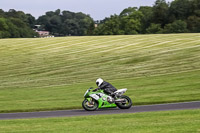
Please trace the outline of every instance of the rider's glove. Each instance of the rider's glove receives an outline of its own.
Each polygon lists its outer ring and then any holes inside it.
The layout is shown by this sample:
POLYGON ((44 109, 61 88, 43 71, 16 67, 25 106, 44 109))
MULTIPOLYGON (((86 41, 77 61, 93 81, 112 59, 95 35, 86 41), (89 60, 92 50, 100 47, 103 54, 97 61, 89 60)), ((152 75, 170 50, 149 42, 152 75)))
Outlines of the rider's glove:
POLYGON ((110 95, 110 96, 114 97, 115 95, 116 94, 112 92, 110 95))
POLYGON ((97 91, 99 88, 97 88, 93 90, 93 92, 97 91))

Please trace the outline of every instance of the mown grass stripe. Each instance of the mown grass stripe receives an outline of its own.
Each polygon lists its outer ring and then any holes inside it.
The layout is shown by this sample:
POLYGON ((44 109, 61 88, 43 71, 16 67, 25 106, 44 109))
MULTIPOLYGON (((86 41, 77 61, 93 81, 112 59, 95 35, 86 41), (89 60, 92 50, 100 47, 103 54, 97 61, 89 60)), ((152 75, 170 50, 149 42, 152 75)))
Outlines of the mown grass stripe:
MULTIPOLYGON (((186 65, 184 65, 185 61, 184 63, 180 63, 176 66, 163 66, 159 68, 152 70, 152 67, 149 67, 151 66, 145 67, 147 69, 141 69, 143 70, 138 69, 137 72, 134 67, 132 69, 131 67, 125 71, 127 71, 128 71, 129 75, 134 75, 134 77, 140 77, 145 75, 146 76, 151 76, 160 74, 164 73, 168 73, 172 74, 175 70, 176 73, 178 69, 174 69, 178 67, 179 69, 179 73, 183 72, 187 72, 187 70, 189 70, 193 68, 194 68, 194 66, 198 66, 200 65, 200 62, 197 62, 192 65, 195 65, 191 67, 189 67, 186 65), (181 69, 180 70, 179 65, 182 65, 183 68, 181 69), (134 70, 135 71, 130 71, 130 70, 134 70)), ((48 78, 50 77, 42 79, 38 78, 37 80, 19 81, 17 82, 1 83, 1 86, 6 85, 10 85, 24 83, 28 83, 40 81, 51 81, 55 79, 53 78, 48 78)), ((115 73, 116 76, 120 75, 120 78, 123 78, 125 73, 125 77, 127 74, 126 72, 124 73, 121 71, 115 70, 114 69, 113 74, 115 73)), ((73 78, 74 76, 72 75, 78 75, 76 74, 83 73, 81 72, 74 72, 67 76, 73 78), (73 76, 70 76, 71 75, 73 76)), ((96 71, 96 69, 92 69, 94 70, 84 70, 83 72, 87 72, 86 73, 90 71, 96 71)), ((61 80, 66 78, 62 78, 58 77, 57 80, 61 80)), ((109 72, 109 70, 105 70, 105 73, 109 72)), ((153 66, 154 69, 156 67, 154 66, 153 66)), ((199 69, 194 69, 197 70, 199 69)), ((130 77, 132 76, 127 76, 130 77)), ((117 77, 116 79, 118 79, 117 77)), ((53 73, 52 74, 53 76, 53 73)))
MULTIPOLYGON (((186 48, 181 49, 179 48, 180 49, 175 49, 171 50, 163 51, 159 53, 153 54, 150 55, 153 56, 154 56, 158 54, 162 54, 168 52, 174 52, 174 51, 186 49, 186 48)), ((64 66, 64 68, 68 68, 76 66, 78 64, 76 64, 72 65, 64 66)), ((30 68, 26 68, 30 70, 31 70, 31 68, 35 69, 36 68, 38 67, 28 67, 30 68)), ((11 71, 16 71, 16 69, 12 70, 7 70, 10 71, 13 72, 11 71)), ((150 60, 150 62, 146 62, 144 63, 149 63, 153 60, 150 60)), ((59 62, 58 64, 54 63, 54 65, 59 65, 59 62)), ((199 47, 199 45, 195 46, 193 47, 199 47)), ((160 58, 154 58, 158 60, 160 58)), ((41 68, 39 65, 38 68, 40 68, 41 70, 41 68)), ((158 56, 160 57, 161 56, 162 58, 162 55, 158 56)), ((44 70, 46 68, 45 66, 44 70)), ((7 72, 5 71, 4 71, 5 73, 7 72)), ((138 56, 141 57, 142 57, 142 56, 138 56)), ((83 64, 86 65, 88 64, 83 64)), ((190 46, 189 48, 191 48, 190 46)), ((120 56, 122 56, 121 54, 120 56)), ((148 56, 150 56, 149 54, 148 56)), ((188 49, 188 48, 187 47, 187 49, 188 49)), ((145 56, 143 56, 143 57, 144 57, 145 56)), ((112 63, 112 60, 111 61, 112 63)), ((81 62, 81 64, 82 64, 82 63, 81 62)), ((47 67, 48 67, 48 66, 47 65, 47 67)), ((62 68, 62 67, 61 66, 61 68, 62 68)))

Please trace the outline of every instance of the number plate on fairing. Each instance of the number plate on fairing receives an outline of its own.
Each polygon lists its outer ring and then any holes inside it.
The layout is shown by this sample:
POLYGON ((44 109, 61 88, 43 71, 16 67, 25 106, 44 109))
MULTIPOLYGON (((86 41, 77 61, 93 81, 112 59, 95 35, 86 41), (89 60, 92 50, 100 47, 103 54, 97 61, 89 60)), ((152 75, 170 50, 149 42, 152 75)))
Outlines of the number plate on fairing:
POLYGON ((91 95, 88 95, 96 100, 100 99, 99 98, 99 96, 95 94, 90 94, 91 95))

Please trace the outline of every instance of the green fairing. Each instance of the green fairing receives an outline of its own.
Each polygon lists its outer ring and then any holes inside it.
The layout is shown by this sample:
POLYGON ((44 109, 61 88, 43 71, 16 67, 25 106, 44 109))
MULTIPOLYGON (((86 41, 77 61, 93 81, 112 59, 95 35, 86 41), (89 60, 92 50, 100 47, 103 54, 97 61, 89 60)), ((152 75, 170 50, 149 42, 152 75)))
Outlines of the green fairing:
POLYGON ((92 98, 89 96, 92 94, 99 94, 100 93, 104 95, 97 100, 98 104, 98 108, 114 108, 118 106, 114 103, 110 103, 107 101, 108 95, 107 95, 102 91, 104 90, 99 90, 95 92, 90 91, 84 96, 86 100, 87 99, 89 101, 91 101, 92 98))
POLYGON ((85 92, 84 97, 85 99, 83 100, 82 105, 83 108, 88 111, 94 111, 99 108, 113 108, 117 107, 121 109, 127 109, 131 108, 132 104, 132 100, 127 96, 123 95, 126 91, 127 90, 126 88, 115 91, 114 94, 116 96, 112 97, 104 93, 104 91, 99 89, 100 90, 91 91, 92 88, 90 88, 85 92))

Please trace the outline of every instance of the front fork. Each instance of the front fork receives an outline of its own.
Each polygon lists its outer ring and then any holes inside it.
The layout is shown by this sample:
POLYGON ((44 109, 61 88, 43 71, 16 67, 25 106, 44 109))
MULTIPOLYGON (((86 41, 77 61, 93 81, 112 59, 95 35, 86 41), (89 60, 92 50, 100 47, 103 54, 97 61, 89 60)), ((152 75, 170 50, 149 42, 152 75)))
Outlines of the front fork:
POLYGON ((91 98, 86 98, 89 103, 90 104, 94 104, 92 102, 92 98, 90 97, 91 98))

